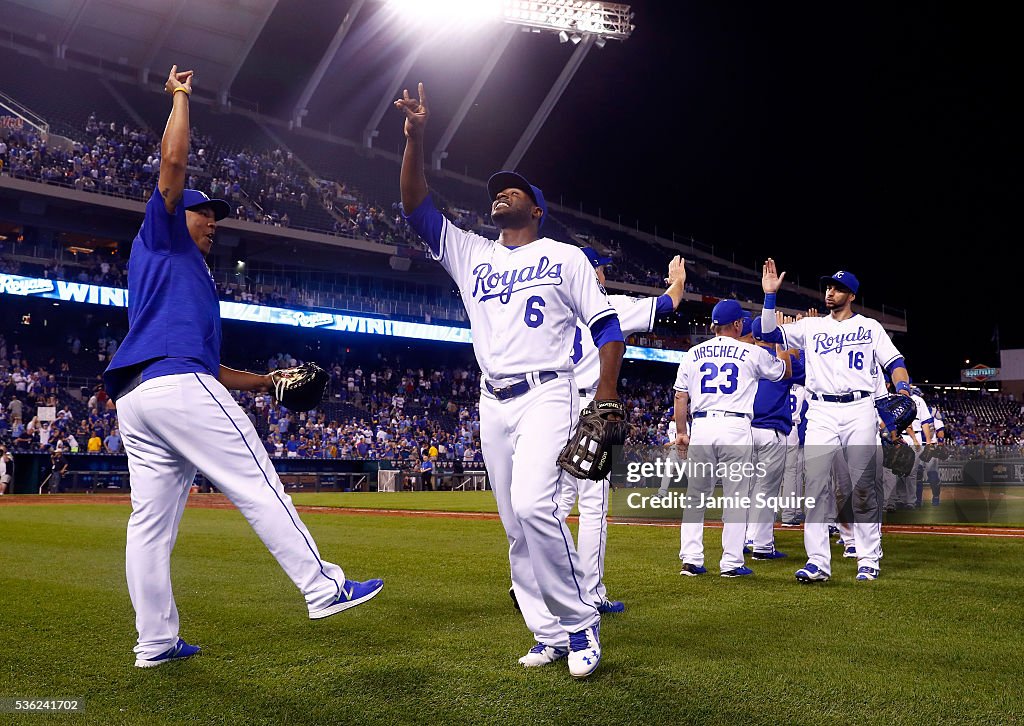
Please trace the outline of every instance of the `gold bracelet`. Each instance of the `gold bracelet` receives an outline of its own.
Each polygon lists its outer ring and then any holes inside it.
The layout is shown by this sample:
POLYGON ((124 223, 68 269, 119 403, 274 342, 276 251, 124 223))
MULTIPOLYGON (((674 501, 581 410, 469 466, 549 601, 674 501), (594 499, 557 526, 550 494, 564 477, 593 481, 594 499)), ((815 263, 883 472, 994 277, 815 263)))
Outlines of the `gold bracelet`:
POLYGON ((182 92, 186 94, 186 96, 190 96, 190 91, 186 88, 183 86, 179 86, 172 91, 172 96, 173 98, 173 94, 178 92, 182 92))

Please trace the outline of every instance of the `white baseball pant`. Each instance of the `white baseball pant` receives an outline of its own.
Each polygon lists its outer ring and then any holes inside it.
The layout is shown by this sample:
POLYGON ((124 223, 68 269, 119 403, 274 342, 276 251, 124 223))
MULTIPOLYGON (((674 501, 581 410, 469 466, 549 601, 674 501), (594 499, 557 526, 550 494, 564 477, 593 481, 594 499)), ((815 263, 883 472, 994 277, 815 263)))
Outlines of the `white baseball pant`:
POLYGON ((569 530, 559 512, 559 500, 569 475, 557 465, 557 457, 572 433, 579 414, 579 395, 572 375, 563 373, 556 379, 536 386, 516 398, 500 400, 487 393, 481 394, 480 411, 482 452, 500 517, 508 539, 512 584, 526 624, 538 642, 557 647, 568 648, 568 634, 593 625, 601 620, 592 596, 585 588, 585 576, 569 530))
POLYGON ((776 508, 760 508, 756 506, 757 496, 774 498, 779 496, 782 485, 787 456, 787 436, 776 430, 753 427, 751 431, 753 446, 753 463, 763 465, 765 473, 762 477, 758 471, 753 478, 751 495, 754 498, 748 511, 745 538, 754 552, 765 553, 773 551, 774 547, 773 527, 775 519, 776 508))
MULTIPOLYGON (((585 593, 591 593, 593 603, 600 605, 606 599, 607 591, 603 581, 607 535, 607 517, 610 483, 609 477, 599 481, 576 478, 566 474, 563 480, 562 493, 559 502, 559 515, 563 520, 569 515, 578 497, 579 515, 577 537, 577 548, 585 593)), ((584 408, 592 402, 593 396, 581 397, 580 407, 584 408)))
POLYGON ((875 408, 870 397, 841 404, 812 399, 807 414, 807 429, 805 439, 806 496, 815 498, 815 507, 808 511, 804 529, 805 548, 808 560, 827 574, 831 575, 831 555, 828 528, 829 520, 834 518, 836 502, 829 491, 833 461, 846 468, 852 483, 852 507, 859 564, 878 568, 880 544, 880 507, 876 486, 876 459, 879 447, 877 433, 875 408))
POLYGON ((209 374, 186 373, 149 379, 117 400, 118 419, 128 459, 133 510, 128 523, 126 551, 126 575, 140 639, 134 651, 141 659, 152 658, 176 645, 180 620, 171 588, 170 560, 189 490, 199 469, 239 510, 302 594, 310 611, 324 607, 339 595, 346 579, 341 567, 321 559, 312 535, 302 523, 250 420, 219 381, 209 374))
MULTIPOLYGON (((798 431, 795 424, 787 438, 787 448, 783 481, 783 498, 793 503, 804 496, 804 447, 800 444, 798 431)), ((803 507, 786 507, 782 509, 781 522, 788 524, 799 524, 803 518, 803 507)))
MULTIPOLYGON (((712 472, 721 464, 731 468, 750 463, 752 443, 750 421, 747 417, 725 416, 711 410, 706 417, 693 420, 690 434, 687 498, 681 525, 681 541, 680 558, 684 564, 704 565, 703 539, 705 507, 699 506, 702 498, 712 497, 718 477, 712 472)), ((724 572, 744 566, 743 546, 746 523, 745 511, 738 508, 723 511, 722 545, 723 551, 719 568, 724 572)), ((732 498, 750 495, 751 478, 743 476, 732 477, 722 476, 723 496, 732 498)))

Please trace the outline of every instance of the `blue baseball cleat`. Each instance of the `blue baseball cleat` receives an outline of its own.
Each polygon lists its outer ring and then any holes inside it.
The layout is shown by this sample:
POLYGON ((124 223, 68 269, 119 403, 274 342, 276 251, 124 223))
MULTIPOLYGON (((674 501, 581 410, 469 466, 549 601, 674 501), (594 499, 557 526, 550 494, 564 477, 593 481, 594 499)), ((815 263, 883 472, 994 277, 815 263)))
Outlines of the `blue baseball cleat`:
POLYGON ((820 582, 825 582, 831 577, 818 567, 812 563, 808 562, 804 567, 796 571, 795 576, 797 580, 803 583, 820 582))
POLYGON ((745 566, 742 566, 734 569, 721 572, 721 577, 732 578, 745 576, 749 576, 754 574, 753 570, 745 566))
POLYGON ((844 548, 843 557, 846 558, 857 558, 857 554, 855 545, 848 545, 844 548))
POLYGON ((624 603, 620 601, 611 601, 606 599, 598 606, 598 610, 601 614, 618 613, 623 612, 625 609, 624 603))
POLYGON ((576 678, 582 678, 591 675, 599 665, 601 658, 601 649, 598 632, 599 624, 582 630, 569 634, 569 647, 568 662, 570 674, 576 678))
POLYGON ((752 558, 756 560, 770 560, 787 558, 789 556, 785 553, 777 550, 773 549, 767 552, 753 552, 752 558))
POLYGON ((363 603, 374 597, 382 590, 384 583, 382 579, 372 579, 364 582, 348 580, 345 581, 341 592, 335 600, 326 606, 317 610, 310 610, 309 619, 322 619, 351 608, 363 603))
POLYGON ((706 567, 689 563, 684 563, 679 574, 687 576, 699 576, 707 573, 706 567))
POLYGON ((858 568, 858 573, 856 577, 856 581, 866 581, 875 580, 880 576, 880 572, 878 569, 867 566, 863 566, 858 568))
POLYGON ((753 550, 753 540, 747 540, 744 544, 743 550, 743 554, 751 554, 753 550))
POLYGON ((201 648, 187 644, 183 639, 179 638, 175 646, 161 654, 150 659, 146 659, 138 658, 135 663, 135 667, 142 668, 149 668, 156 667, 168 662, 185 659, 196 655, 201 652, 201 648))

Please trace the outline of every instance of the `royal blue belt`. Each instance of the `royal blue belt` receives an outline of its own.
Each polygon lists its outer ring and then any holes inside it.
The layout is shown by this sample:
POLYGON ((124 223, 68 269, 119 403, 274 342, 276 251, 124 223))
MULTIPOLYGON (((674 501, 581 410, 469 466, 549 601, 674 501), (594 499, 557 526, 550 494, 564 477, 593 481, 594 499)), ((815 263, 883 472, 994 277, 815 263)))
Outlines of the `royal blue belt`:
POLYGON ((847 403, 870 397, 870 392, 864 391, 856 391, 845 394, 819 394, 812 392, 811 395, 812 399, 835 403, 847 403))
MULTIPOLYGON (((728 417, 750 418, 747 414, 735 412, 723 411, 713 411, 713 413, 728 417)), ((707 417, 710 413, 707 411, 698 411, 691 414, 694 419, 707 417)))
MULTIPOLYGON (((524 378, 524 379, 503 387, 494 387, 489 381, 485 381, 485 387, 487 391, 496 398, 500 400, 506 400, 517 397, 529 391, 533 386, 529 380, 524 378)), ((541 371, 536 373, 538 384, 542 384, 551 381, 558 377, 558 373, 554 371, 541 371)))

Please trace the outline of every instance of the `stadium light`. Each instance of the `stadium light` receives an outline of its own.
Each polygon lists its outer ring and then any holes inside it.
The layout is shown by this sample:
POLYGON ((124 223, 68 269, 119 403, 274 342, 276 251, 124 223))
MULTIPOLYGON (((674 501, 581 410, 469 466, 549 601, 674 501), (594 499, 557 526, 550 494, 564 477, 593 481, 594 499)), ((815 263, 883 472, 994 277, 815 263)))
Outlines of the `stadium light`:
POLYGON ((629 5, 585 0, 504 0, 504 18, 505 22, 558 33, 561 41, 562 32, 574 32, 578 34, 593 34, 602 40, 607 39, 624 40, 629 37, 635 26, 631 24, 633 16, 629 5))
POLYGON ((631 22, 633 15, 629 5, 588 0, 430 0, 384 0, 399 18, 419 24, 431 23, 448 25, 479 26, 492 21, 503 21, 510 24, 523 26, 535 32, 549 31, 558 35, 560 42, 579 43, 584 35, 597 36, 597 45, 603 48, 607 39, 624 40, 629 37, 635 27, 631 22))

